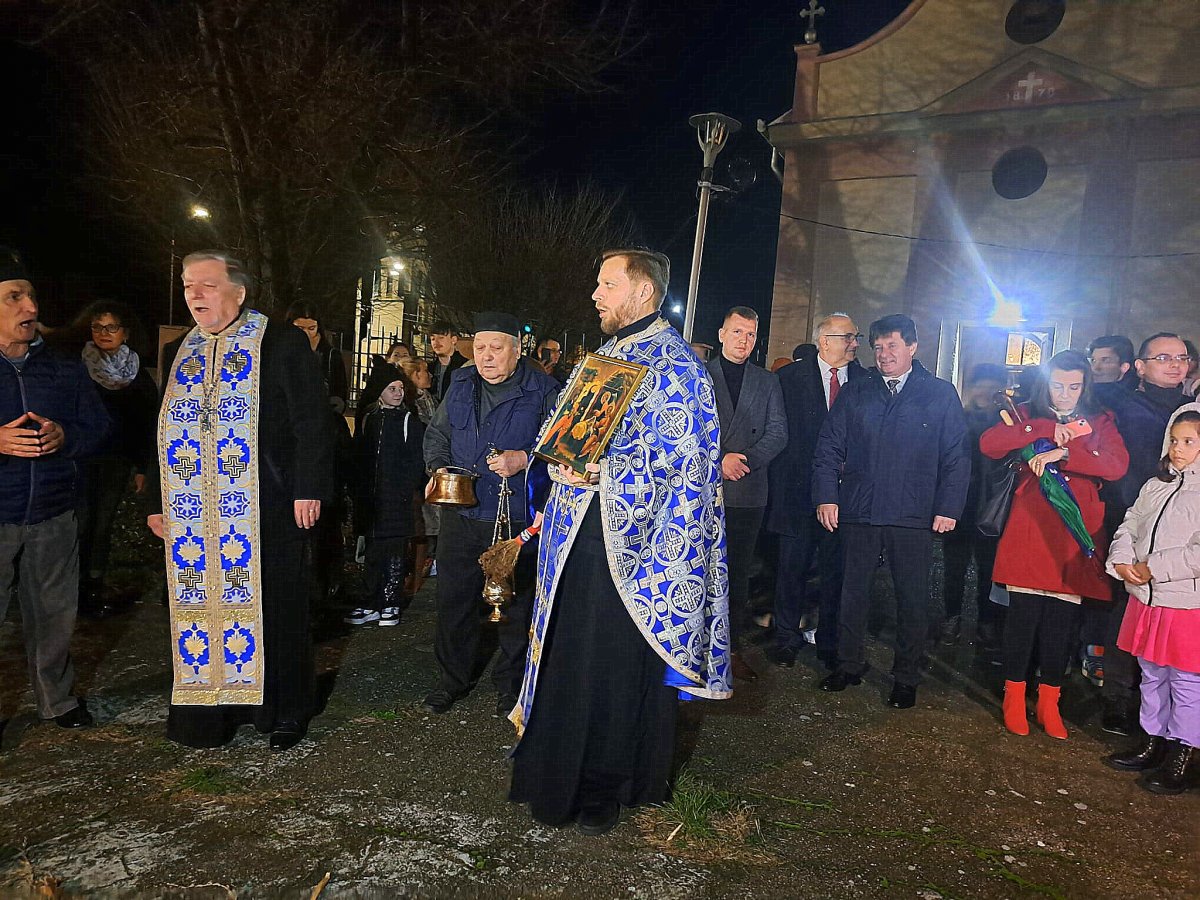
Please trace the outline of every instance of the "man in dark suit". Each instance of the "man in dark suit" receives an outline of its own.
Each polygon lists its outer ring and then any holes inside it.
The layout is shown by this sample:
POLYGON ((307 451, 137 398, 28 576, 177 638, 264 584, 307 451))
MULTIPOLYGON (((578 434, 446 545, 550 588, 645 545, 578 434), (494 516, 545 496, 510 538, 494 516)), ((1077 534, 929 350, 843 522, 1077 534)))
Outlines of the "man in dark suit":
POLYGON ((812 492, 819 521, 828 531, 842 530, 844 573, 839 625, 838 668, 821 682, 821 690, 838 691, 859 683, 867 667, 864 650, 871 581, 881 551, 887 552, 897 600, 896 644, 893 667, 894 685, 887 705, 900 709, 913 707, 924 661, 934 534, 953 530, 964 509, 971 469, 964 410, 953 385, 934 376, 916 360, 917 328, 909 317, 897 314, 884 317, 871 324, 869 338, 877 366, 844 390, 822 426, 813 460, 812 492))
POLYGON ((768 495, 768 466, 787 443, 787 419, 777 376, 748 361, 757 341, 758 313, 740 305, 728 311, 718 334, 722 352, 706 364, 714 384, 720 428, 730 594, 730 623, 734 678, 752 679, 756 676, 735 650, 747 624, 750 569, 768 495))
POLYGON ((818 434, 832 403, 846 384, 866 374, 855 358, 861 337, 852 319, 844 313, 834 313, 818 322, 815 329, 816 352, 804 354, 778 372, 787 417, 788 443, 770 467, 770 500, 766 523, 769 530, 779 535, 779 554, 774 618, 775 644, 769 655, 778 666, 791 668, 803 643, 801 628, 808 573, 815 555, 818 560, 821 596, 816 640, 818 657, 832 670, 837 662, 837 612, 840 600, 842 573, 840 536, 819 526, 811 493, 811 470, 818 434))

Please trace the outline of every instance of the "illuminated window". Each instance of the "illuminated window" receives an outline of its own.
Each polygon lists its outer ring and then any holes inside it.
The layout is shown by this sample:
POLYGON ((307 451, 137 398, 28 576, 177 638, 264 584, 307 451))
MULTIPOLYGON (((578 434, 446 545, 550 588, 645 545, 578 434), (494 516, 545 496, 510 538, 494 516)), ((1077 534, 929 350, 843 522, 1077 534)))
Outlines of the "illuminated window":
POLYGON ((1005 365, 1015 367, 1022 366, 1036 366, 1041 365, 1044 353, 1050 342, 1051 334, 1047 332, 1015 332, 1008 335, 1005 359, 1005 365))

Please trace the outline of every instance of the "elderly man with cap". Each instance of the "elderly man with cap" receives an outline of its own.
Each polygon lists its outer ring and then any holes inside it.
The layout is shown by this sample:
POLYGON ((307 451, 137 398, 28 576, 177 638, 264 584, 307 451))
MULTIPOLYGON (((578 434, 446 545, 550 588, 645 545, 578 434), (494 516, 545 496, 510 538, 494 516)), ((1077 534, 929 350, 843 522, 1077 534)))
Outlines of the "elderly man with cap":
POLYGON ((6 615, 18 555, 20 559, 19 598, 33 690, 39 715, 66 728, 88 727, 93 721, 84 705, 72 693, 74 674, 69 649, 77 612, 79 563, 75 499, 77 461, 98 449, 108 434, 109 419, 80 358, 69 359, 48 349, 37 331, 38 308, 29 275, 16 253, 0 246, 0 357, 0 458, 0 623, 6 615))
MULTIPOLYGON (((485 661, 478 659, 484 607, 482 600, 484 577, 477 558, 492 544, 502 479, 511 479, 510 515, 514 535, 534 520, 530 502, 539 481, 549 487, 544 464, 533 460, 531 452, 542 424, 553 408, 560 385, 537 365, 521 356, 519 323, 514 316, 493 311, 475 316, 474 365, 455 370, 423 442, 426 467, 431 473, 450 465, 478 475, 474 488, 479 503, 471 507, 447 508, 443 514, 437 556, 438 572, 435 653, 440 681, 422 703, 431 713, 444 713, 476 685, 485 661)), ((492 671, 499 715, 507 715, 514 708, 522 678, 528 641, 535 560, 534 547, 526 547, 518 562, 514 581, 515 595, 505 610, 509 621, 499 626, 499 654, 492 671)))

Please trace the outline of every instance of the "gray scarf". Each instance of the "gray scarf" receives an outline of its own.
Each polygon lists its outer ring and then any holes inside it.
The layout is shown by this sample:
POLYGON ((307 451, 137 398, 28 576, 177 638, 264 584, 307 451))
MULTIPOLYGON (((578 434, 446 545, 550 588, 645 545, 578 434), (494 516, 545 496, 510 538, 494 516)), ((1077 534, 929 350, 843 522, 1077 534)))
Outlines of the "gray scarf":
POLYGON ((93 381, 108 390, 117 390, 128 386, 137 376, 140 366, 139 355, 126 344, 122 344, 113 354, 105 354, 90 340, 83 348, 82 357, 93 381))

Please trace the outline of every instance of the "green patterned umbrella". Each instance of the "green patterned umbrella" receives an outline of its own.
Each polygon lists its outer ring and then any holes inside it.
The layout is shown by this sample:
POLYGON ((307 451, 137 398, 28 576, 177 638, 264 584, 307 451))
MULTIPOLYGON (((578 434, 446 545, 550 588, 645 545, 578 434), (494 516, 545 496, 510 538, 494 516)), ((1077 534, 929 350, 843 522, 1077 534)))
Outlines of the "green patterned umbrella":
MULTIPOLYGON (((1039 480, 1039 486, 1042 494, 1058 514, 1087 557, 1093 557, 1095 553, 1095 544, 1083 521, 1079 505, 1067 481, 1054 464, 1047 464, 1039 480)), ((1035 455, 1055 449, 1057 445, 1045 438, 1040 438, 1021 450, 1022 457, 1027 462, 1035 455)))

